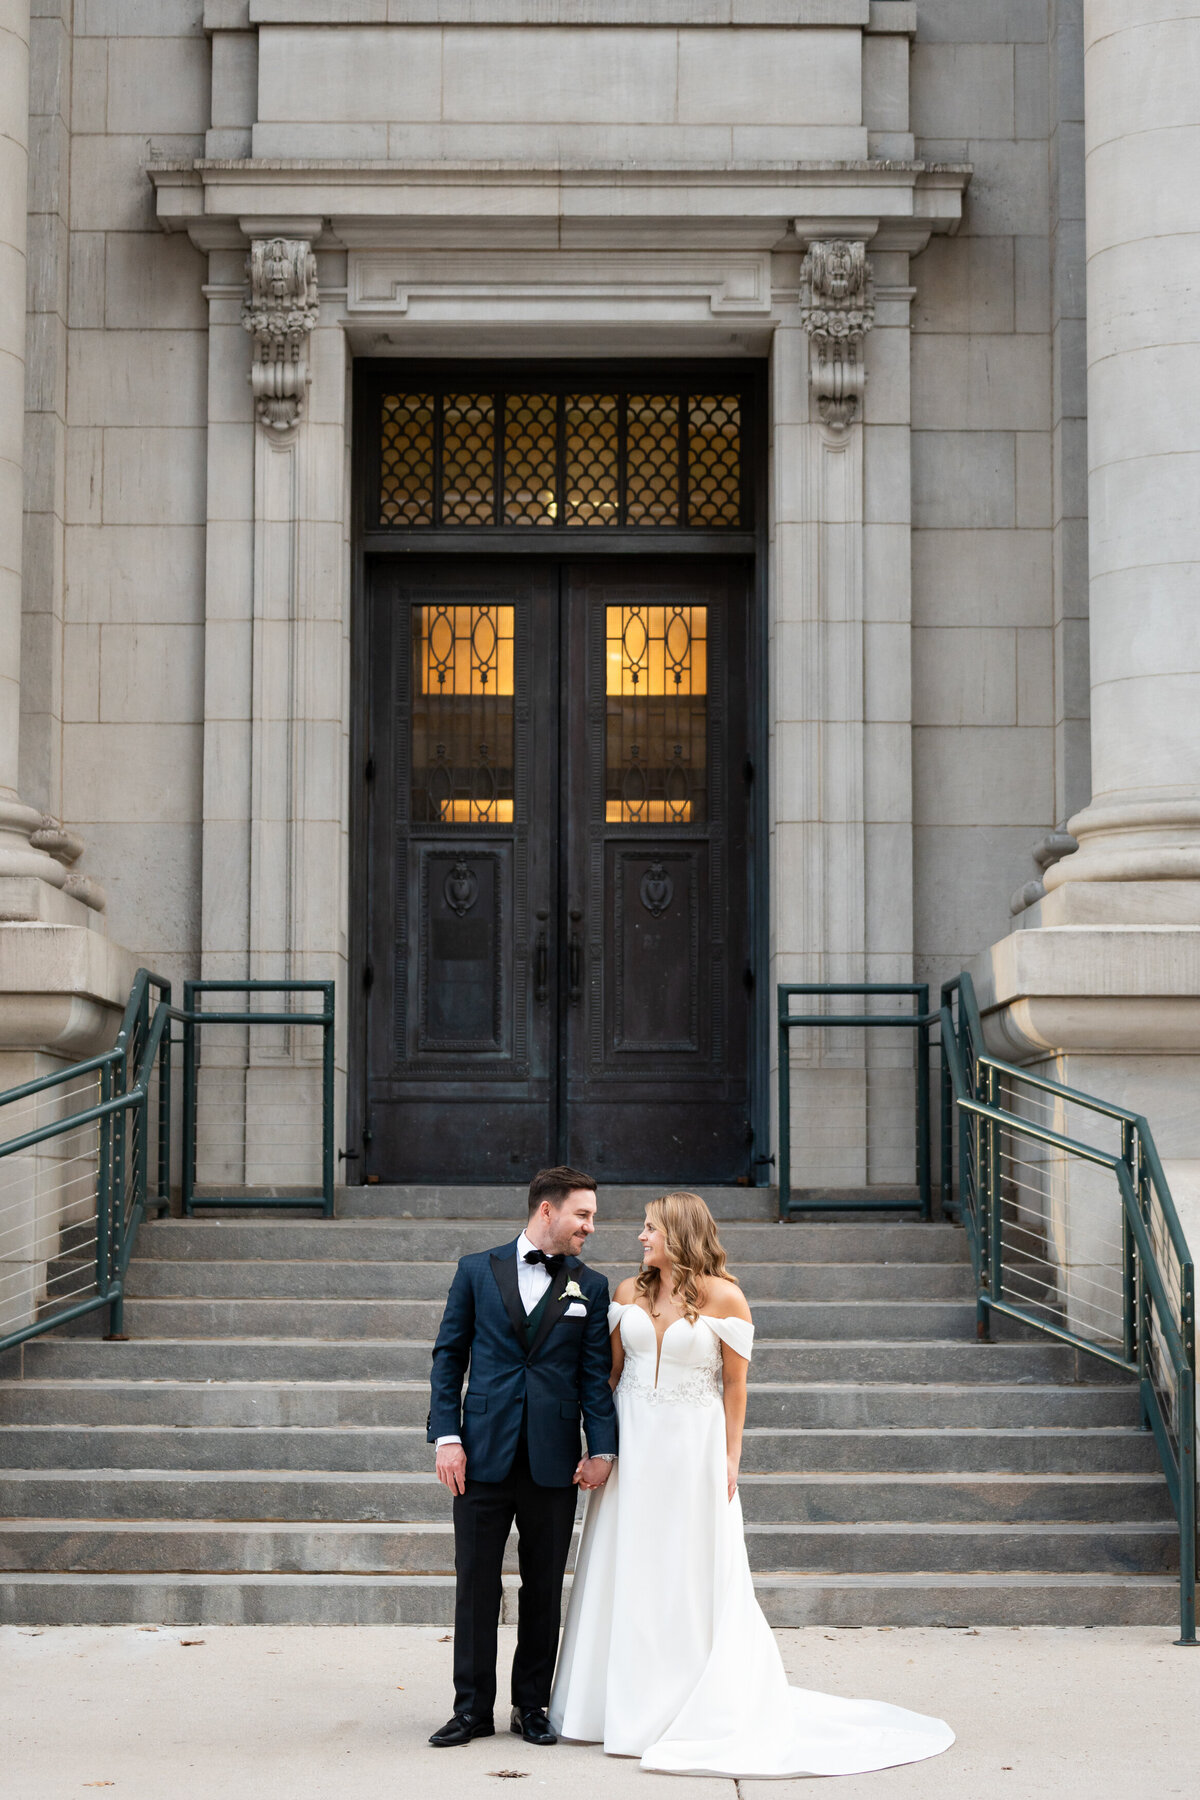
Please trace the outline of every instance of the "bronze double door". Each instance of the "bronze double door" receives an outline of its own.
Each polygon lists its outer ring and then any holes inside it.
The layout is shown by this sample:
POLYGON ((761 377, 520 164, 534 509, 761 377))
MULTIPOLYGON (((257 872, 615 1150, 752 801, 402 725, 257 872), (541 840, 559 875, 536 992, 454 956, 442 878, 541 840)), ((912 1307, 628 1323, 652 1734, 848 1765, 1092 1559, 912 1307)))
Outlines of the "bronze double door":
POLYGON ((748 838, 750 763, 747 752, 748 571, 744 563, 706 558, 585 561, 385 558, 369 562, 366 1049, 363 1174, 387 1181, 511 1183, 564 1159, 608 1182, 732 1182, 750 1171, 748 838))

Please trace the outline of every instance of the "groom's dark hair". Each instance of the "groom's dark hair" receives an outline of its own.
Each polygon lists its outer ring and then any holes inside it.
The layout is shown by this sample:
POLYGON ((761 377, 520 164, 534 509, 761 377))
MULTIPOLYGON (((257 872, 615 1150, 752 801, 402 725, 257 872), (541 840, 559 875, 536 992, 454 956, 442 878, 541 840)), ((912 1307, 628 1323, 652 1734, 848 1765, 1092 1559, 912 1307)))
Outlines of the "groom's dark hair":
POLYGON ((528 1213, 530 1218, 544 1200, 556 1208, 560 1207, 571 1192, 583 1189, 595 1192, 598 1184, 592 1177, 566 1165, 539 1170, 534 1176, 529 1186, 528 1213))

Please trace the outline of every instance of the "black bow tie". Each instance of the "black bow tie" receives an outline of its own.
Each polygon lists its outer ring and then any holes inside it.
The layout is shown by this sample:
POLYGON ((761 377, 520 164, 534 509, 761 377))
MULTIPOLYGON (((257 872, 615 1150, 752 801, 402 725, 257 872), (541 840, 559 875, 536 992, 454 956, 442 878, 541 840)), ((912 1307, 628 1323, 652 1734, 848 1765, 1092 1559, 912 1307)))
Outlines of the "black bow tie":
POLYGON ((565 1255, 561 1254, 546 1255, 541 1249, 534 1248, 524 1253, 524 1261, 528 1264, 535 1265, 539 1263, 543 1264, 552 1277, 560 1270, 565 1261, 565 1255))

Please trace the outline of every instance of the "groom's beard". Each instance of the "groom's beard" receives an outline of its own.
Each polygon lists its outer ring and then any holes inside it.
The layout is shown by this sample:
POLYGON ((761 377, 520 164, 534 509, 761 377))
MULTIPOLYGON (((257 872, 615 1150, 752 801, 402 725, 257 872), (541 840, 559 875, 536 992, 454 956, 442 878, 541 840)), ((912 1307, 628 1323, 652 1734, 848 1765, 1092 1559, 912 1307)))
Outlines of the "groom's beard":
POLYGON ((564 1226, 553 1238, 547 1253, 557 1255, 578 1255, 586 1243, 589 1234, 564 1226))

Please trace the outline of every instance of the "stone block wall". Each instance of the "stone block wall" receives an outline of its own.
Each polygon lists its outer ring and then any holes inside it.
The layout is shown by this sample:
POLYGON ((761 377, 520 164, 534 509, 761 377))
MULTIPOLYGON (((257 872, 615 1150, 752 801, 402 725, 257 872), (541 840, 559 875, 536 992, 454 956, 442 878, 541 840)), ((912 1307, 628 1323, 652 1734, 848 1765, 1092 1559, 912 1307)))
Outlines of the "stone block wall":
POLYGON ((70 178, 58 202, 69 223, 70 263, 65 287, 68 326, 61 672, 58 810, 86 842, 85 868, 107 889, 109 932, 163 975, 195 973, 199 931, 200 814, 202 746, 207 319, 204 260, 183 235, 165 237, 157 223, 145 165, 155 157, 202 155, 209 110, 209 45, 203 32, 200 0, 76 0, 70 90, 70 178))
POLYGON ((961 233, 932 243, 913 263, 913 723, 915 952, 917 976, 937 983, 1009 926, 1009 896, 1038 873, 1030 854, 1038 840, 1086 799, 1086 622, 1086 571, 1080 579, 1081 431, 1082 246, 1074 188, 1079 50, 1070 33, 1069 0, 921 0, 912 55, 912 115, 918 155, 973 164, 961 233))

